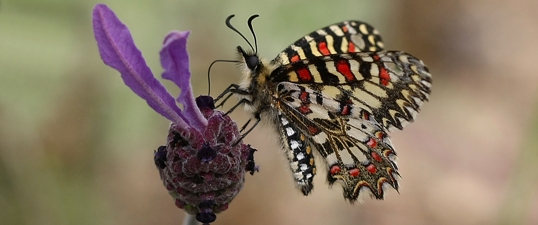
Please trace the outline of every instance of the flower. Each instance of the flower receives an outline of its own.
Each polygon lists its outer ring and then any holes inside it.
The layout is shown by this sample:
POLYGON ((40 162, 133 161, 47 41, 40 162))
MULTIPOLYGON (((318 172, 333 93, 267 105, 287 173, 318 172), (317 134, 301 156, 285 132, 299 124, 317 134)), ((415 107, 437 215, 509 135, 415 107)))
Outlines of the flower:
POLYGON ((215 109, 213 98, 209 96, 201 96, 194 99, 190 82, 189 62, 186 43, 189 32, 172 31, 165 37, 163 47, 160 52, 161 62, 164 69, 162 77, 173 82, 181 89, 181 93, 176 100, 184 106, 182 111, 166 89, 153 75, 135 44, 128 29, 105 4, 97 4, 93 11, 93 29, 101 57, 104 63, 120 72, 123 81, 133 92, 145 100, 151 108, 172 122, 168 133, 166 145, 158 148, 154 154, 154 161, 166 188, 174 199, 176 206, 183 209, 191 215, 196 215, 196 219, 205 224, 213 222, 216 218, 215 214, 227 209, 230 202, 240 191, 244 182, 244 174, 248 171, 252 174, 258 169, 254 162, 253 154, 256 150, 238 140, 241 136, 235 122, 227 115, 215 109))

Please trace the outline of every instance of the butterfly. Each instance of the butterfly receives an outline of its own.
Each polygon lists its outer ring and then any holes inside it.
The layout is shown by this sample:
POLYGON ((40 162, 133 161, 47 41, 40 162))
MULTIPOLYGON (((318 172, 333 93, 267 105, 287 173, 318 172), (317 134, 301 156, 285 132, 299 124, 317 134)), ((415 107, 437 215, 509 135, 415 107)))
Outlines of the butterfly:
POLYGON ((279 135, 281 144, 286 154, 296 187, 306 196, 313 190, 313 180, 319 166, 327 170, 327 179, 329 184, 340 183, 343 187, 343 197, 353 203, 364 192, 377 199, 383 199, 385 190, 389 187, 399 190, 398 180, 400 176, 396 162, 396 153, 389 137, 389 131, 401 129, 416 118, 422 104, 429 98, 432 79, 428 69, 420 59, 401 51, 387 51, 377 30, 366 23, 352 20, 336 23, 315 31, 301 38, 282 51, 276 58, 270 61, 258 56, 256 38, 252 28, 252 20, 259 15, 249 17, 248 24, 254 37, 256 50, 245 37, 229 23, 233 15, 226 20, 227 26, 242 36, 251 47, 252 51, 245 50, 238 45, 239 65, 243 75, 241 84, 233 84, 220 95, 217 100, 227 95, 224 101, 232 95, 238 96, 241 101, 231 109, 243 104, 247 111, 251 112, 256 122, 244 135, 248 134, 261 120, 271 124, 279 135), (324 163, 316 163, 314 155, 319 155, 324 159, 324 163))

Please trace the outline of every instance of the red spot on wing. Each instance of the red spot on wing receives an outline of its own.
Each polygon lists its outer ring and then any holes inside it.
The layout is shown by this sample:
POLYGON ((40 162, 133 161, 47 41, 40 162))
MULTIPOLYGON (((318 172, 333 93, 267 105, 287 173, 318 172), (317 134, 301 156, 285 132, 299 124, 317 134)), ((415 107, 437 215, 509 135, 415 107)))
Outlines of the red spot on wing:
POLYGON ((375 134, 378 139, 383 139, 385 137, 385 133, 381 131, 379 131, 375 134))
POLYGON ((298 75, 300 80, 303 81, 308 82, 313 80, 313 78, 311 72, 306 67, 302 67, 298 69, 297 68, 296 72, 298 75))
POLYGON ((382 159, 379 154, 378 154, 375 152, 371 152, 371 157, 372 155, 373 159, 379 162, 383 161, 382 160, 382 159))
POLYGON ((331 176, 332 175, 334 175, 340 172, 341 170, 340 166, 336 165, 333 165, 330 169, 331 176))
POLYGON ((309 93, 305 92, 301 92, 299 97, 301 101, 301 102, 305 103, 309 103, 309 93))
POLYGON ((300 60, 299 55, 295 55, 291 57, 290 60, 292 63, 295 62, 299 61, 300 60))
POLYGON ((348 52, 350 52, 351 53, 356 52, 355 47, 355 45, 351 42, 349 42, 348 45, 348 52))
POLYGON ((375 54, 372 56, 375 61, 379 61, 380 60, 380 56, 376 54, 375 54))
POLYGON ((308 105, 303 105, 298 108, 299 112, 306 115, 307 114, 312 113, 312 112, 308 105))
POLYGON ((340 114, 345 116, 350 114, 351 110, 350 111, 350 106, 346 104, 346 105, 343 106, 341 110, 340 114))
POLYGON ((347 60, 338 60, 336 63, 336 67, 337 71, 341 73, 345 77, 346 81, 350 82, 356 80, 355 76, 354 75, 351 71, 349 63, 347 60))
POLYGON ((311 135, 315 135, 319 133, 319 129, 317 127, 313 126, 309 126, 308 129, 308 130, 311 135))
POLYGON ((377 168, 374 166, 376 165, 370 164, 365 168, 371 173, 374 174, 377 172, 377 168))
POLYGON ((360 175, 360 170, 357 168, 353 168, 355 169, 351 169, 349 172, 350 176, 352 177, 356 177, 360 175))
POLYGON ((387 86, 389 83, 390 79, 390 75, 389 75, 387 70, 385 68, 381 67, 379 71, 380 81, 382 85, 387 86))
POLYGON ((372 138, 370 138, 371 139, 367 142, 368 143, 366 144, 372 148, 376 148, 378 144, 376 140, 372 138))
POLYGON ((345 25, 341 27, 342 31, 345 33, 349 32, 348 31, 348 29, 346 25, 345 25))
POLYGON ((322 54, 323 55, 330 55, 330 53, 327 47, 327 43, 325 42, 321 42, 318 44, 318 48, 319 50, 322 54))

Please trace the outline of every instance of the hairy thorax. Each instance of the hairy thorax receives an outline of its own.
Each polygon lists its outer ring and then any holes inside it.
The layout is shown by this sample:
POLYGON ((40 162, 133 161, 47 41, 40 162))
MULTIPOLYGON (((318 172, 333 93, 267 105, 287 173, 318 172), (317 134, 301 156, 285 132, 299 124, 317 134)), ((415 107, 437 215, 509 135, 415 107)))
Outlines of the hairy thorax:
POLYGON ((267 119, 274 120, 278 104, 276 100, 277 91, 276 86, 270 79, 271 72, 275 66, 275 65, 261 58, 262 61, 256 70, 251 70, 246 67, 244 63, 241 64, 241 70, 243 74, 242 80, 239 85, 241 90, 245 91, 250 94, 235 94, 240 99, 246 99, 249 101, 245 104, 245 110, 253 114, 253 115, 258 114, 266 120, 267 119))

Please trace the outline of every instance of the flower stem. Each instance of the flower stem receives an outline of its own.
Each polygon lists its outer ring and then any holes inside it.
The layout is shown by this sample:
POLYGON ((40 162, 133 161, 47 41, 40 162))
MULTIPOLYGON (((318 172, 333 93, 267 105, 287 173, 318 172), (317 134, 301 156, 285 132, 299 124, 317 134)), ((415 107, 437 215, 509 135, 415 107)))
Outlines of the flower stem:
POLYGON ((197 225, 199 224, 196 219, 194 215, 189 215, 191 214, 186 213, 186 216, 184 220, 183 225, 197 225))

